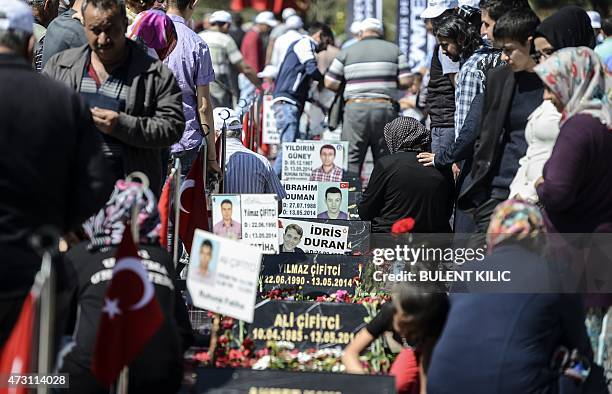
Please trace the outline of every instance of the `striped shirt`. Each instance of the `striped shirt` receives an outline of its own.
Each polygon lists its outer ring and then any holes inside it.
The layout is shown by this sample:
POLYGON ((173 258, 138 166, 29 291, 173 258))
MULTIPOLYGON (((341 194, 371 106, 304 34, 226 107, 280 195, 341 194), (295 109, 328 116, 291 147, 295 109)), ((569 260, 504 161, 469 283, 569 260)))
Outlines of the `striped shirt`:
POLYGON ((376 37, 367 37, 341 51, 331 65, 327 73, 326 77, 337 83, 346 82, 344 96, 346 100, 356 98, 381 98, 396 99, 398 92, 398 78, 410 75, 410 69, 406 57, 395 44, 376 37))
POLYGON ((242 145, 241 141, 235 138, 226 138, 226 168, 224 180, 224 192, 231 194, 276 194, 280 200, 286 198, 286 192, 272 168, 270 162, 264 157, 256 153, 249 150, 242 145))
POLYGON ((199 36, 205 41, 209 48, 212 63, 215 76, 218 78, 222 75, 227 77, 230 73, 230 65, 235 65, 239 63, 244 59, 234 40, 230 35, 217 31, 209 30, 199 33, 199 36))
POLYGON ((473 55, 467 59, 462 66, 457 78, 457 82, 455 92, 455 98, 456 108, 454 116, 455 134, 455 139, 457 139, 473 100, 476 95, 484 92, 487 71, 497 66, 501 63, 501 52, 489 46, 483 46, 475 51, 473 55))

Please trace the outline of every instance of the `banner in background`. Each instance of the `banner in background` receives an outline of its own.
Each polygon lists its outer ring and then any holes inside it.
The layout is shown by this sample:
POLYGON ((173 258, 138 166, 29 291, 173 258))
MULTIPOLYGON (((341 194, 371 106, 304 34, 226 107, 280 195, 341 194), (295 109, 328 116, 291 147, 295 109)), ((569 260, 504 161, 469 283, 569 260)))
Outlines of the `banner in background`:
POLYGON ((383 17, 383 0, 349 0, 347 6, 346 31, 348 32, 353 21, 361 21, 367 18, 376 18, 382 21, 383 17))
POLYGON ((409 65, 412 68, 426 61, 428 48, 428 36, 424 21, 419 18, 421 14, 427 7, 427 0, 398 0, 397 19, 397 30, 396 37, 397 43, 401 51, 407 56, 409 65))

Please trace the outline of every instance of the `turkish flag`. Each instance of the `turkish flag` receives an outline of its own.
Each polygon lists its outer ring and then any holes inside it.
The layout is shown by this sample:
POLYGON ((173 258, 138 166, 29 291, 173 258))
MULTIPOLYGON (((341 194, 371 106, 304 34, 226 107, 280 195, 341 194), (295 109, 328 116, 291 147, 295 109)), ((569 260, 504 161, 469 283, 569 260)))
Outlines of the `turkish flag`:
MULTIPOLYGON (((19 375, 30 372, 30 358, 32 347, 32 340, 36 298, 32 292, 30 292, 23 303, 19 317, 12 331, 10 336, 4 346, 0 355, 0 374, 6 378, 8 374, 14 374, 19 375)), ((0 385, 0 394, 27 394, 27 389, 23 386, 7 388, 5 384, 3 388, 0 385)))
POLYGON ((188 253, 190 253, 193 236, 196 229, 209 230, 208 219, 208 213, 206 203, 205 194, 202 151, 199 151, 197 156, 187 176, 181 184, 180 203, 179 235, 185 246, 188 253))
POLYGON ((148 273, 137 254, 137 250, 132 238, 130 226, 126 226, 121 243, 118 248, 112 277, 108 285, 99 322, 96 341, 93 355, 92 372, 101 383, 108 387, 116 380, 124 366, 128 365, 136 358, 162 325, 164 317, 156 297, 154 286, 149 280, 148 273))
POLYGON ((164 249, 168 249, 168 226, 170 214, 170 205, 171 199, 170 195, 172 187, 171 188, 174 178, 171 174, 166 181, 161 194, 160 198, 158 202, 158 208, 160 219, 161 226, 160 231, 160 244, 164 249))

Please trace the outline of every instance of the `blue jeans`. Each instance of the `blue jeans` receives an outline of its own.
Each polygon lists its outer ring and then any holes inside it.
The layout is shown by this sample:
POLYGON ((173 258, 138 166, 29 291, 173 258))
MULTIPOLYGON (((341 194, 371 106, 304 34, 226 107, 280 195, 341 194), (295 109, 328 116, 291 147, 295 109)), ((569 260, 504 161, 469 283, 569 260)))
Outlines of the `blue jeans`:
POLYGON ((238 79, 238 85, 240 92, 239 100, 236 106, 235 111, 241 116, 247 111, 253 102, 255 97, 256 91, 256 87, 249 80, 244 74, 239 74, 238 79))
POLYGON ((289 142, 295 142, 299 131, 299 124, 300 112, 298 106, 285 102, 281 101, 273 104, 274 115, 277 129, 279 130, 281 143, 279 146, 278 152, 273 167, 276 174, 280 177, 282 170, 282 143, 289 142))
POLYGON ((445 128, 431 127, 431 152, 437 155, 449 148, 453 143, 455 139, 455 132, 454 128, 445 128))

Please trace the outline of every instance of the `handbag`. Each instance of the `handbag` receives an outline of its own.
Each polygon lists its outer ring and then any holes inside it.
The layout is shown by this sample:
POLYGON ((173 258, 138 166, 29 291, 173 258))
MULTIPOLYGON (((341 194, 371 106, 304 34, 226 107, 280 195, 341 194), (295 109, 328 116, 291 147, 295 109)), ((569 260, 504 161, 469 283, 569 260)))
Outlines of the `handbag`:
POLYGON ((340 86, 333 101, 329 111, 328 118, 328 124, 330 131, 338 128, 341 123, 343 118, 344 108, 344 92, 346 83, 347 82, 343 81, 340 86))

